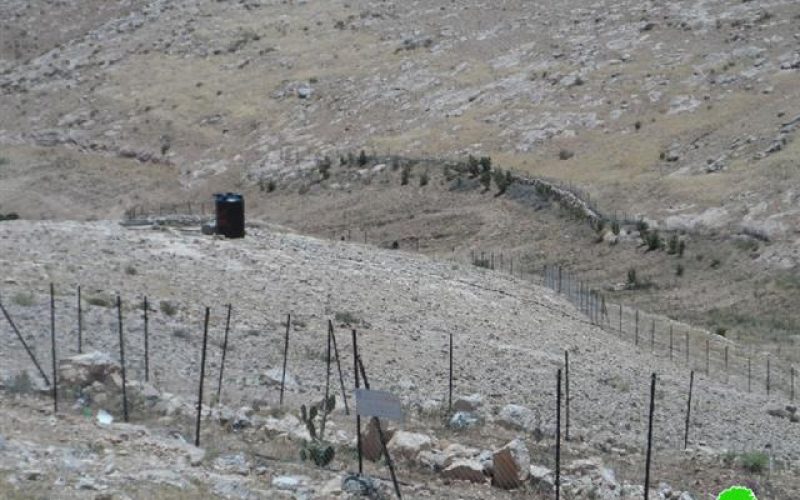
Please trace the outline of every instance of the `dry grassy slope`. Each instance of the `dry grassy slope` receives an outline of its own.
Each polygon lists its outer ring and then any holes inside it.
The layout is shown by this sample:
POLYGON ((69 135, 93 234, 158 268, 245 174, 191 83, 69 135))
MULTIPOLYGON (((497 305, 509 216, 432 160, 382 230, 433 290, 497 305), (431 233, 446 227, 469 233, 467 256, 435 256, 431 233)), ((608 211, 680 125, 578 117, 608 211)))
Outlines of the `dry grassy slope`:
MULTIPOLYGON (((671 3, 607 0, 589 5, 575 0, 536 6, 518 0, 501 5, 473 0, 422 2, 220 2, 204 1, 159 2, 118 4, 114 9, 88 9, 73 3, 11 2, 3 7, 20 21, 0 26, 5 41, 16 38, 19 25, 44 38, 52 18, 77 29, 49 33, 33 59, 17 59, 3 52, 0 154, 20 165, 13 175, 32 169, 36 132, 54 128, 71 137, 81 163, 99 154, 108 165, 130 171, 129 165, 113 157, 120 149, 161 155, 162 144, 174 166, 166 169, 185 189, 224 185, 246 172, 257 175, 283 165, 286 150, 308 157, 329 149, 363 147, 427 155, 454 155, 469 151, 489 154, 509 166, 580 183, 607 205, 657 218, 684 215, 672 223, 688 225, 708 208, 723 205, 727 211, 703 219, 711 227, 737 224, 762 200, 768 208, 752 215, 757 226, 776 213, 788 214, 768 227, 776 238, 795 238, 790 228, 796 223, 796 146, 756 162, 752 156, 768 147, 781 123, 797 115, 797 37, 798 4, 789 1, 743 2, 720 1, 671 3), (712 176, 704 173, 706 161, 725 156, 726 169, 712 176), (671 148, 681 156, 677 163, 659 162, 659 153, 671 148), (295 90, 306 84, 314 91, 308 99, 299 99, 295 90), (577 153, 570 161, 556 159, 562 147, 577 153), (56 40, 73 39, 53 49, 56 40), (731 149, 737 139, 752 138, 731 149)), ((36 176, 22 175, 17 185, 47 197, 59 186, 42 185, 36 176)), ((2 201, 33 217, 49 215, 17 196, 2 201)), ((157 189, 166 195, 185 194, 170 182, 157 189)), ((153 190, 146 186, 126 188, 143 198, 153 190)), ((108 189, 94 195, 111 204, 116 197, 108 189)), ((60 154, 58 146, 43 150, 50 155, 60 154)))
MULTIPOLYGON (((245 240, 227 241, 169 231, 128 231, 113 223, 5 222, 0 244, 3 295, 23 332, 47 364, 47 288, 49 280, 57 283, 57 335, 60 357, 74 352, 74 285, 82 282, 87 303, 84 321, 87 347, 115 353, 117 342, 113 309, 87 304, 91 297, 103 297, 119 289, 124 295, 130 378, 142 378, 141 324, 134 301, 146 293, 154 304, 167 298, 178 306, 174 317, 158 310, 151 313, 152 364, 157 385, 191 399, 196 386, 202 305, 214 305, 208 374, 215 379, 224 302, 232 301, 236 310, 231 348, 227 358, 225 400, 233 406, 265 398, 274 404, 277 393, 254 382, 257 373, 280 365, 282 324, 286 311, 295 316, 289 367, 301 385, 289 388, 287 402, 293 408, 323 393, 324 365, 321 361, 325 320, 339 311, 357 317, 361 349, 374 386, 396 391, 410 408, 431 398, 442 402, 446 391, 447 335, 456 335, 456 392, 483 394, 487 416, 511 401, 539 411, 545 432, 553 427, 552 381, 566 348, 572 352, 572 428, 575 436, 584 436, 585 444, 577 443, 574 452, 580 456, 600 454, 610 441, 626 450, 622 456, 608 454, 626 480, 641 481, 641 454, 646 423, 648 374, 654 369, 660 376, 656 422, 657 476, 678 487, 700 492, 731 472, 691 466, 694 475, 686 475, 692 456, 676 452, 681 443, 687 372, 590 325, 563 299, 531 283, 451 262, 345 243, 333 243, 254 226, 245 240), (31 293, 29 301, 13 298, 31 293)), ((745 394, 698 375, 694 423, 698 438, 714 448, 753 450, 770 443, 787 474, 774 474, 771 485, 797 491, 793 468, 800 452, 792 423, 766 414, 765 409, 786 403, 780 395, 745 394)), ((28 367, 27 360, 5 326, 0 346, 4 370, 28 367)), ((499 444, 492 426, 474 435, 453 435, 452 439, 483 447, 499 444)), ((424 432, 446 433, 437 419, 411 419, 409 425, 424 432)), ((344 366, 350 366, 347 326, 337 324, 344 366)), ((339 415, 336 426, 346 430, 350 421, 339 415)), ((188 423, 173 421, 182 433, 188 423)), ((544 443, 541 460, 550 456, 544 443)))
POLYGON ((325 238, 351 236, 354 241, 362 241, 366 230, 369 243, 386 247, 397 241, 402 249, 416 250, 417 239, 421 252, 468 262, 472 251, 504 254, 506 267, 510 255, 515 259, 515 269, 539 273, 544 265, 559 264, 592 287, 603 290, 609 300, 685 321, 714 331, 718 327, 727 329, 727 337, 750 346, 756 352, 767 352, 796 362, 800 357, 800 343, 796 332, 800 326, 800 316, 795 306, 800 283, 796 269, 775 265, 787 256, 792 257, 791 245, 703 232, 682 235, 687 248, 683 259, 662 251, 648 252, 638 237, 627 238, 615 245, 597 241, 598 235, 585 222, 573 220, 570 215, 530 191, 514 186, 504 197, 482 192, 476 182, 462 177, 463 189, 454 189, 459 181, 446 181, 439 162, 417 164, 411 171, 409 185, 401 186, 401 171, 390 168, 367 174, 357 168, 333 166, 326 182, 316 170, 302 178, 276 177, 277 191, 268 194, 254 189, 248 193, 248 211, 265 219, 325 238), (635 290, 623 289, 631 268, 636 269, 639 279, 654 286, 635 290), (431 179, 426 187, 418 186, 424 172, 431 179))

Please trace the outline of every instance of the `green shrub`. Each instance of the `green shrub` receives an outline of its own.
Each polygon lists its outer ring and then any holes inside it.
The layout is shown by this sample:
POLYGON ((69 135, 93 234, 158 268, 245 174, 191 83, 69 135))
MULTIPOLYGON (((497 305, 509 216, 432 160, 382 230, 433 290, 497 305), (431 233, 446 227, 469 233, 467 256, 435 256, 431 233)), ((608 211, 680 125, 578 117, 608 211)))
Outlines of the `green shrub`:
POLYGON ((420 187, 423 187, 427 185, 429 181, 429 176, 427 172, 424 172, 420 175, 419 182, 420 187))
POLYGON ((19 306, 26 307, 31 307, 34 303, 34 297, 32 293, 18 292, 12 296, 12 302, 19 306))
POLYGON ((485 170, 481 172, 480 177, 480 182, 484 187, 484 191, 488 191, 490 189, 491 185, 492 176, 490 170, 485 170))
POLYGON ((634 289, 638 287, 639 283, 636 272, 635 268, 630 268, 627 272, 627 288, 634 289))
POLYGON ((653 251, 662 248, 663 242, 657 230, 653 231, 648 231, 643 234, 643 239, 649 251, 653 251))
POLYGON ((335 313, 334 318, 338 323, 351 325, 355 325, 361 323, 361 319, 351 312, 347 311, 340 311, 335 313))
POLYGON ((478 159, 471 155, 467 159, 467 169, 471 177, 477 177, 480 173, 480 164, 478 159))
POLYGON ((741 465, 746 470, 753 473, 759 473, 765 470, 769 462, 769 458, 764 452, 745 452, 740 457, 741 465))
POLYGON ((332 165, 331 159, 327 155, 321 160, 319 161, 318 166, 319 171, 322 176, 323 180, 327 180, 330 176, 330 169, 332 165))
POLYGON ((649 225, 645 221, 641 219, 637 221, 636 226, 637 230, 640 232, 644 232, 648 231, 649 227, 649 225))
POLYGON ((679 239, 677 235, 673 234, 668 241, 668 247, 667 254, 674 255, 678 253, 679 245, 679 239))
POLYGON ((479 161, 482 172, 490 172, 492 167, 492 161, 490 157, 486 156, 482 157, 481 157, 479 161))
POLYGON ((403 166, 401 173, 401 185, 407 185, 409 182, 411 170, 411 164, 407 164, 403 166))
POLYGON ((100 307, 105 307, 110 308, 115 304, 113 299, 107 297, 99 296, 92 296, 87 298, 87 303, 90 305, 100 307))
POLYGON ((168 301, 160 301, 159 306, 160 311, 168 316, 172 317, 177 313, 178 309, 175 305, 168 301))

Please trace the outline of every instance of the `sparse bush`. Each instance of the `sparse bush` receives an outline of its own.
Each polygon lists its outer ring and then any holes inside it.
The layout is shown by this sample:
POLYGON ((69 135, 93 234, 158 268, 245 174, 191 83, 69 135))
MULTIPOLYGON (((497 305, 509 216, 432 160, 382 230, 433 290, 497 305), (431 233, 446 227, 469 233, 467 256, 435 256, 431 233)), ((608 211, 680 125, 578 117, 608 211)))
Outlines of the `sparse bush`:
POLYGON ((723 327, 716 327, 715 330, 715 334, 721 336, 721 337, 725 337, 727 333, 727 329, 723 327))
POLYGON ((630 268, 627 272, 627 288, 634 289, 638 288, 639 284, 635 268, 630 268))
POLYGON ((139 274, 137 270, 133 265, 129 264, 125 267, 125 274, 129 275, 131 276, 139 274))
POLYGON ((492 161, 490 157, 486 156, 482 157, 481 157, 479 161, 482 173, 483 172, 490 172, 492 167, 492 161))
POLYGON ((679 245, 679 240, 678 235, 674 234, 669 238, 668 243, 668 248, 667 253, 671 255, 677 254, 679 245))
POLYGON ((647 247, 648 251, 653 251, 662 248, 663 242, 657 230, 643 233, 643 239, 647 247))
POLYGON ((11 162, 5 157, 0 156, 0 166, 3 166, 11 162))
POLYGON ((427 185, 429 181, 429 176, 427 172, 424 172, 420 175, 419 179, 419 183, 420 187, 423 187, 427 185))
POLYGON ((358 157, 358 165, 362 167, 366 166, 369 160, 368 156, 366 155, 365 150, 362 149, 358 157))
POLYGON ((678 244, 678 257, 682 258, 684 254, 686 245, 684 240, 680 240, 678 244))
POLYGON ((512 180, 511 174, 508 171, 504 172, 500 169, 496 169, 494 173, 494 178, 495 184, 498 189, 498 195, 501 195, 505 193, 512 180))
POLYGON ((33 392, 33 384, 27 370, 24 370, 13 376, 14 377, 5 382, 9 392, 13 394, 27 394, 33 392))
POLYGON ((649 227, 649 225, 645 221, 641 219, 637 221, 636 226, 637 230, 640 232, 644 232, 648 231, 649 227))
POLYGON ((393 171, 397 171, 400 167, 401 166, 400 161, 398 158, 394 158, 391 163, 391 167, 393 171))
POLYGON ((19 306, 26 307, 31 307, 34 303, 34 297, 32 293, 18 292, 12 296, 12 302, 19 306))
POLYGON ((740 457, 741 465, 746 470, 753 473, 759 473, 765 470, 769 462, 769 458, 764 452, 745 452, 740 457))
POLYGON ((620 233, 620 225, 618 221, 614 220, 611 225, 611 229, 614 235, 619 235, 620 233))
POLYGON ((676 272, 675 270, 676 276, 680 277, 684 275, 685 270, 683 265, 682 264, 678 264, 676 267, 676 272))
POLYGON ((480 176, 480 182, 484 187, 484 192, 490 190, 492 177, 491 170, 487 169, 482 169, 480 176))
POLYGON ((172 333, 173 338, 188 339, 189 337, 189 331, 183 328, 176 328, 172 333))
POLYGON ((477 177, 480 173, 480 164, 478 159, 471 155, 468 157, 467 168, 469 173, 472 178, 477 177))
POLYGON ((491 266, 490 259, 486 258, 476 258, 474 262, 472 263, 477 267, 485 268, 487 269, 491 268, 491 266))
POLYGON ((348 311, 340 311, 335 313, 334 318, 336 322, 343 324, 351 325, 355 325, 361 323, 361 319, 352 313, 348 311))
POLYGON ((411 165, 407 164, 403 166, 403 168, 401 172, 401 185, 407 185, 409 182, 411 170, 411 165))
POLYGON ((641 129, 642 123, 640 120, 637 120, 634 125, 635 130, 638 131, 641 129))
POLYGON ((175 305, 168 301, 160 301, 159 306, 160 311, 168 316, 172 317, 177 313, 178 309, 175 305))
POLYGON ((322 176, 323 180, 327 180, 330 176, 330 169, 332 165, 331 159, 327 155, 321 160, 319 161, 318 166, 319 171, 322 176))
POLYGON ((92 296, 87 298, 87 303, 93 306, 109 308, 114 306, 115 304, 114 300, 110 297, 96 296, 92 296))
POLYGON ((721 262, 720 260, 715 258, 716 259, 712 259, 710 266, 712 269, 716 269, 720 267, 721 266, 721 262))
POLYGON ((573 157, 574 157, 574 152, 570 150, 566 149, 561 149, 558 156, 560 160, 568 160, 573 157))

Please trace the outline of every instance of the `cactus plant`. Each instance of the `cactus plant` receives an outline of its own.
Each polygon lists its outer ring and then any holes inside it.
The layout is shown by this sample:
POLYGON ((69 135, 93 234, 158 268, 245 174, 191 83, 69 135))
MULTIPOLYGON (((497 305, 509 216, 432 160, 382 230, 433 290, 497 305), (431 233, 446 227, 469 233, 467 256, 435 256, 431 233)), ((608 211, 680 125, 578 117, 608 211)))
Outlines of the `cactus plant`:
POLYGON ((328 414, 335 408, 335 398, 332 394, 330 397, 308 407, 301 405, 301 418, 309 432, 311 440, 302 444, 300 455, 302 460, 311 460, 318 466, 323 467, 329 464, 333 459, 335 455, 335 451, 332 445, 324 440, 324 436, 325 426, 328 414), (319 435, 317 431, 316 419, 319 419, 319 435))

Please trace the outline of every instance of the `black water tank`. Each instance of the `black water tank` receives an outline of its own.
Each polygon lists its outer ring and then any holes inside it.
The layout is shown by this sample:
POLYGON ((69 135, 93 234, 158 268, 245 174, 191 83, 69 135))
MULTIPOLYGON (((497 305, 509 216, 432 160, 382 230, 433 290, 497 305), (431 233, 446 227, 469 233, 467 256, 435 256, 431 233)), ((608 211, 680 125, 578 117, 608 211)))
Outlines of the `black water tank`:
POLYGON ((244 223, 245 223, 244 206, 244 199, 242 195, 231 193, 215 194, 216 218, 216 232, 223 235, 228 238, 243 238, 245 234, 244 223))

